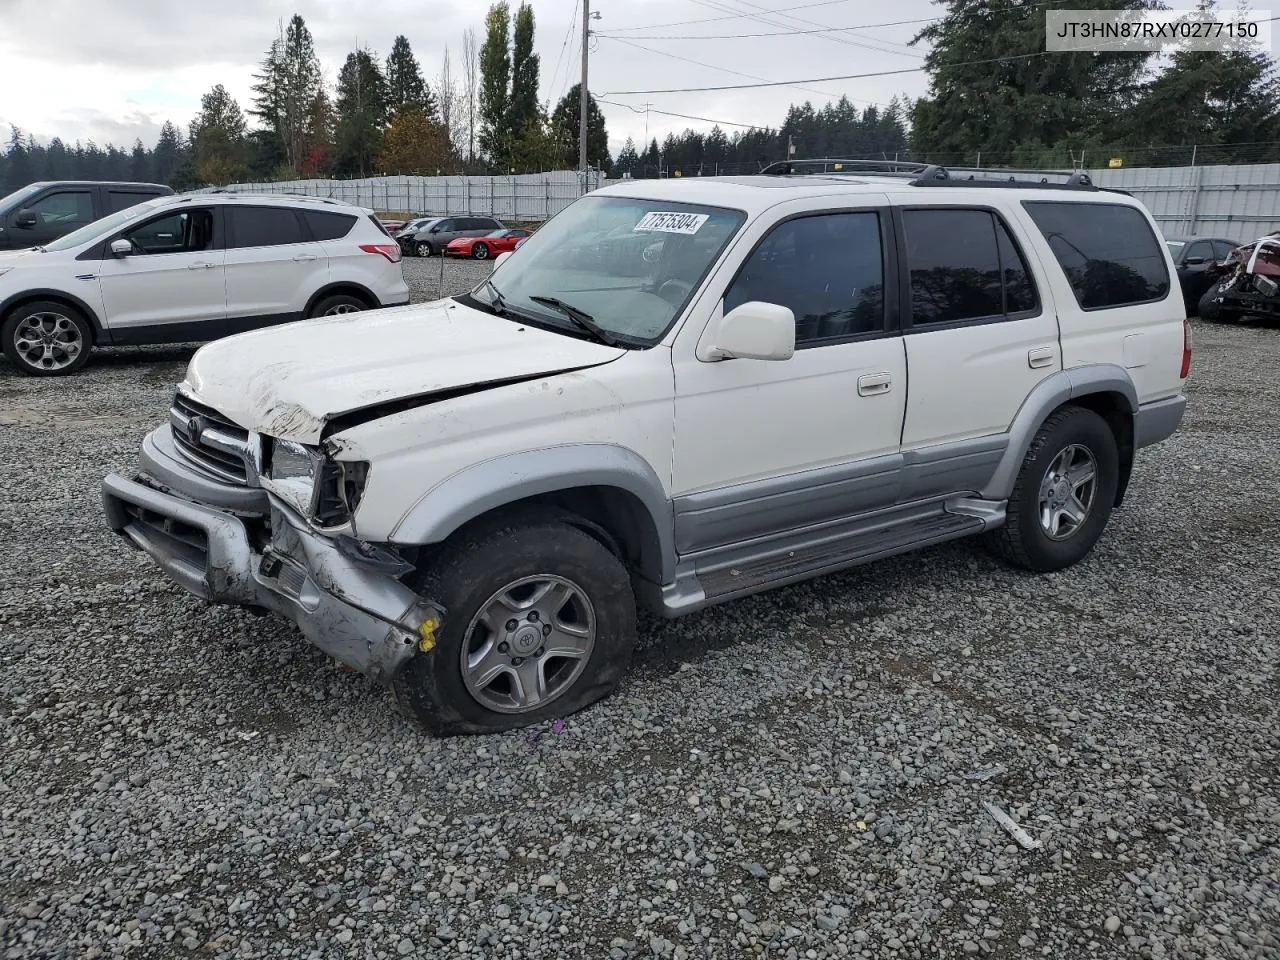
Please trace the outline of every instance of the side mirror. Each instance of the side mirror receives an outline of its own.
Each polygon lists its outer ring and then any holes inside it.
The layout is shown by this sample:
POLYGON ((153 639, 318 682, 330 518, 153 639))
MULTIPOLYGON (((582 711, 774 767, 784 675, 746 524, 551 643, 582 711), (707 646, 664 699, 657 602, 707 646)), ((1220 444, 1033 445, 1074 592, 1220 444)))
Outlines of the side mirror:
POLYGON ((791 359, 795 350, 795 318, 792 310, 784 306, 758 301, 752 301, 739 305, 722 318, 710 343, 705 359, 731 359, 782 360, 791 359))
POLYGON ((492 270, 496 271, 501 263, 512 255, 511 251, 501 252, 497 257, 494 258, 492 270))
POLYGON ((38 221, 36 213, 29 209, 22 209, 17 212, 15 219, 15 227, 23 229, 30 229, 35 227, 38 221))
POLYGON ((1189 257, 1184 260, 1184 264, 1190 266, 1202 265, 1207 262, 1207 258, 1203 257, 1189 257))
POLYGON ((133 251, 133 246, 130 240, 121 238, 113 241, 110 245, 110 252, 117 257, 122 257, 130 255, 133 251))

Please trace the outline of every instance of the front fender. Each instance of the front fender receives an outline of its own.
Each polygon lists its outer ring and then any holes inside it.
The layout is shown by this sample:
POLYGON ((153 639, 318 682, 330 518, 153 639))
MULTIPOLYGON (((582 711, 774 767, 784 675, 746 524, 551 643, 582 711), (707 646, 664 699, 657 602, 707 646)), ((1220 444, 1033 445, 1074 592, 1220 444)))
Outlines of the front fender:
POLYGON ((442 542, 466 523, 500 507, 535 496, 586 487, 615 487, 639 500, 652 523, 663 583, 674 579, 675 556, 672 507, 659 476, 642 456, 627 448, 602 442, 564 445, 498 457, 464 469, 436 485, 408 509, 392 530, 390 541, 402 545, 422 545, 442 542))

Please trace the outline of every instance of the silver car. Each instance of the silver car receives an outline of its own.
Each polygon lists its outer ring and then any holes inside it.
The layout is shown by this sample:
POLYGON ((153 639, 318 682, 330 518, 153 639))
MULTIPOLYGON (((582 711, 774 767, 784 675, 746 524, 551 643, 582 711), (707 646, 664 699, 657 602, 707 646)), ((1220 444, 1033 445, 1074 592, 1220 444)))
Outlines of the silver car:
POLYGON ((485 216, 455 216, 415 221, 397 235, 397 240, 406 253, 423 258, 440 254, 451 241, 460 237, 481 236, 506 228, 497 218, 485 216))

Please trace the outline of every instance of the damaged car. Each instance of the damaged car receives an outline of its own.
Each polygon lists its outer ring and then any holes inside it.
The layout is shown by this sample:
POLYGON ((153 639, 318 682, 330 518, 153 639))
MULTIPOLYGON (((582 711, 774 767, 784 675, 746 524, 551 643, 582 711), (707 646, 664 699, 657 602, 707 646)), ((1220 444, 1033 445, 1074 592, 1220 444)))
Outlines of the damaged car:
MULTIPOLYGON (((1173 435, 1183 415, 1192 344, 1170 255, 1140 203, 1077 178, 1067 184, 972 184, 923 166, 919 175, 795 175, 628 181, 583 195, 496 264, 471 292, 433 302, 283 325, 214 341, 193 355, 165 421, 143 439, 138 469, 102 480, 106 523, 194 596, 286 616, 322 651, 389 687, 406 713, 437 735, 499 731, 567 716, 615 690, 637 643, 639 610, 667 618, 941 542, 977 535, 1008 562, 1035 571, 1062 570, 1088 556, 1126 492, 1136 451, 1173 435)), ((743 641, 786 647, 788 636, 756 622, 743 641)))
POLYGON ((1206 271, 1212 282, 1199 301, 1198 312, 1201 319, 1212 322, 1237 322, 1250 315, 1275 320, 1280 318, 1280 230, 1250 243, 1238 246, 1229 253, 1225 259, 1209 264, 1206 271))

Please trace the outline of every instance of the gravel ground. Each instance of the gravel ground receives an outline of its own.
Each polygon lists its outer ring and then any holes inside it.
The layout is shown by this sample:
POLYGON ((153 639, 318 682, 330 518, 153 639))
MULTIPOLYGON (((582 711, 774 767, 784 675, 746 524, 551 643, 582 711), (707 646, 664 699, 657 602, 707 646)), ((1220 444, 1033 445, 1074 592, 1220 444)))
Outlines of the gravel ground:
MULTIPOLYGON (((1277 765, 1280 526, 1280 330, 1198 327, 1191 410, 1180 434, 1140 457, 1128 501, 1089 562, 1043 578, 1015 573, 964 542, 768 594, 673 622, 646 622, 637 661, 618 695, 554 727, 480 739, 429 740, 397 715, 380 689, 324 658, 283 621, 200 604, 104 529, 97 490, 103 472, 130 469, 142 434, 162 417, 190 348, 105 351, 76 379, 34 381, 0 364, 0 532, 0 958, 186 957, 787 958, 845 957, 1272 958, 1280 956, 1280 806, 1277 765), (1009 812, 1041 845, 1023 850, 984 810, 986 800, 1009 812)), ((408 261, 416 297, 434 294, 439 262, 408 261)), ((488 268, 446 263, 446 287, 470 287, 488 268)))

